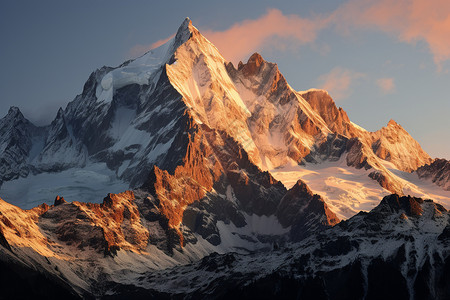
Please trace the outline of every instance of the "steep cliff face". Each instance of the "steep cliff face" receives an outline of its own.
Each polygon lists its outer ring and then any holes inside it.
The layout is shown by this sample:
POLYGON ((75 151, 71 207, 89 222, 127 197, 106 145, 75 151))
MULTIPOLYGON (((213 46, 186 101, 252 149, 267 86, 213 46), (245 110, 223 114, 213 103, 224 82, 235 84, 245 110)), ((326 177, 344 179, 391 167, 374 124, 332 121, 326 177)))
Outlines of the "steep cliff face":
POLYGON ((257 53, 251 56, 246 64, 240 63, 236 70, 231 63, 227 64, 228 73, 232 79, 248 110, 251 114, 247 121, 251 136, 259 151, 261 162, 260 166, 264 169, 271 169, 291 163, 300 163, 311 151, 316 140, 326 139, 326 135, 330 132, 325 123, 303 98, 289 86, 286 80, 279 70, 276 64, 267 62, 257 53))
POLYGON ((33 168, 29 163, 39 152, 42 147, 42 141, 45 137, 45 131, 35 126, 25 118, 17 107, 11 107, 5 117, 0 120, 0 186, 3 181, 16 179, 21 176, 24 177, 34 170, 33 168))
POLYGON ((291 235, 292 240, 299 241, 312 234, 321 230, 328 228, 337 224, 340 220, 329 208, 321 196, 312 193, 305 183, 300 180, 284 195, 277 210, 277 216, 282 224, 285 226, 292 226, 291 235))
MULTIPOLYGON (((298 241, 321 228, 332 226, 337 223, 337 218, 326 208, 326 204, 316 195, 311 202, 312 195, 287 196, 285 187, 271 176, 269 172, 264 172, 251 162, 250 157, 240 144, 223 131, 212 130, 205 125, 190 124, 194 126, 187 130, 188 134, 183 136, 186 153, 182 163, 171 173, 155 166, 143 187, 157 199, 159 209, 166 217, 170 228, 175 230, 180 238, 180 244, 184 246, 183 221, 194 232, 201 233, 203 237, 217 245, 222 242, 217 224, 218 221, 232 222, 237 228, 246 225, 245 215, 261 217, 274 217, 298 241), (307 226, 300 215, 293 219, 284 217, 300 205, 305 211, 316 215, 309 217, 307 226), (223 206, 226 211, 216 211, 216 206, 223 206), (205 217, 209 220, 209 224, 203 222, 205 217)), ((296 194, 290 190, 289 194, 296 194)))
POLYGON ((337 134, 345 136, 349 138, 355 137, 359 135, 362 130, 356 126, 352 124, 347 115, 347 114, 341 107, 337 108, 333 100, 327 91, 312 89, 300 94, 321 117, 327 125, 331 131, 337 134))
POLYGON ((397 123, 393 120, 390 120, 386 127, 384 127, 372 134, 372 149, 377 156, 382 159, 392 163, 400 170, 408 172, 411 172, 422 166, 431 162, 431 158, 411 136, 397 123))

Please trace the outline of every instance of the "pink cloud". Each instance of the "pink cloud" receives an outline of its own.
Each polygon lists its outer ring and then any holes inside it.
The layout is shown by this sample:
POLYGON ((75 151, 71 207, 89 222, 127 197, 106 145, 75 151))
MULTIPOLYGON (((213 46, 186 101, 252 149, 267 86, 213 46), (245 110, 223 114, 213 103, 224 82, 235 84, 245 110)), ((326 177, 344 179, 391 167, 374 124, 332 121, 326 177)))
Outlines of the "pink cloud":
MULTIPOLYGON (((236 23, 226 30, 222 31, 204 30, 199 31, 213 43, 227 60, 236 62, 245 59, 250 54, 259 50, 267 43, 273 42, 273 46, 281 50, 285 50, 289 44, 296 42, 301 44, 310 43, 314 41, 319 30, 326 26, 327 20, 323 18, 318 17, 311 19, 302 18, 296 15, 285 15, 280 11, 276 9, 269 9, 266 14, 257 19, 251 20, 246 20, 236 23)), ((136 45, 127 53, 131 57, 135 57, 143 54, 148 51, 169 41, 172 36, 165 39, 160 40, 150 45, 136 45)))
POLYGON ((414 44, 418 41, 425 41, 434 59, 435 64, 440 68, 443 62, 450 59, 450 1, 444 0, 436 0, 431 2, 427 0, 401 0, 397 1, 383 0, 379 1, 365 0, 351 0, 338 8, 333 14, 331 18, 338 28, 343 29, 347 32, 356 28, 377 29, 396 36, 401 41, 414 44))
MULTIPOLYGON (((443 62, 450 59, 450 0, 435 0, 431 3, 427 0, 349 0, 327 15, 317 15, 310 18, 303 18, 295 14, 286 15, 276 9, 270 9, 259 18, 237 22, 224 31, 200 30, 208 39, 212 41, 227 60, 234 61, 243 60, 250 54, 268 45, 281 51, 285 49, 292 49, 292 44, 298 45, 311 43, 315 42, 317 35, 322 29, 333 27, 339 31, 349 35, 355 30, 380 30, 394 36, 400 41, 413 44, 423 41, 427 44, 435 63, 440 71, 443 62)), ((135 57, 169 40, 171 37, 147 45, 137 45, 130 50, 129 55, 135 57)), ((326 54, 327 48, 325 44, 322 51, 326 54)))
POLYGON ((365 74, 340 67, 336 67, 328 73, 321 75, 318 79, 319 87, 329 92, 333 99, 337 101, 344 99, 350 96, 352 92, 351 88, 355 80, 365 77, 365 74))
POLYGON ((381 78, 376 81, 376 82, 378 86, 384 94, 392 93, 395 89, 394 79, 392 78, 381 78))
POLYGON ((277 44, 276 46, 281 49, 285 48, 287 43, 294 41, 301 44, 310 43, 314 41, 318 32, 326 26, 327 20, 323 18, 319 17, 311 19, 302 18, 296 15, 285 15, 280 11, 276 9, 269 9, 266 14, 255 20, 246 20, 235 24, 225 31, 215 31, 207 30, 202 32, 221 52, 227 60, 234 61, 242 60, 255 51, 259 51, 270 38, 276 38, 277 44))

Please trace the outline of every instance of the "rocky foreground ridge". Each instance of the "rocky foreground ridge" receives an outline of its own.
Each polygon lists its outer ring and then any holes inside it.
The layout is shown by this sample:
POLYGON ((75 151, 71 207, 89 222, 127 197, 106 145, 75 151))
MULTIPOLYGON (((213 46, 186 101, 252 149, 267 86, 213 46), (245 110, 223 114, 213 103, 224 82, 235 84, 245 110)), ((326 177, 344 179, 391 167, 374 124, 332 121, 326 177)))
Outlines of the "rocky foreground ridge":
MULTIPOLYGON (((128 192, 116 195, 108 195, 101 204, 75 202, 70 204, 58 197, 52 206, 42 205, 26 212, 1 200, 0 205, 0 275, 12 285, 2 285, 2 296, 15 298, 44 295, 50 299, 59 297, 80 298, 108 298, 141 297, 160 299, 196 299, 200 298, 223 299, 231 297, 268 299, 276 297, 311 299, 446 299, 450 294, 450 234, 449 211, 430 200, 394 195, 386 196, 377 207, 367 214, 363 212, 332 227, 329 223, 336 222, 328 213, 317 195, 312 195, 300 181, 296 186, 286 193, 279 206, 291 205, 290 215, 279 208, 280 223, 290 224, 289 230, 263 233, 261 229, 254 226, 252 231, 240 231, 231 226, 220 226, 219 237, 223 238, 219 244, 214 238, 206 240, 201 236, 211 229, 206 226, 192 230, 191 214, 186 210, 183 223, 185 237, 181 246, 176 235, 170 229, 154 198, 143 192, 138 193, 128 192), (235 245, 226 244, 226 236, 235 238, 235 245), (319 213, 311 209, 320 206, 319 213), (312 214, 317 218, 304 218, 312 214)), ((232 224, 232 220, 225 218, 222 224, 232 224)), ((234 226, 244 228, 249 226, 241 224, 234 226)), ((241 216, 243 223, 249 221, 241 216)))

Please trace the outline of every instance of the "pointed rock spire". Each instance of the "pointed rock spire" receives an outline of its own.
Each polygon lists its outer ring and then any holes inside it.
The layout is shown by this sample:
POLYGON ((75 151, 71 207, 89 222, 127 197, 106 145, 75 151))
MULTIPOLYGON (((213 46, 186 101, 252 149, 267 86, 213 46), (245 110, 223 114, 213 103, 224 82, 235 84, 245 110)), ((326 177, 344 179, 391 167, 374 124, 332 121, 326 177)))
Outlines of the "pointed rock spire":
POLYGON ((9 109, 8 114, 7 112, 6 118, 11 120, 16 119, 25 119, 25 118, 19 108, 15 106, 11 106, 9 109))
POLYGON ((61 196, 57 195, 54 202, 54 206, 56 206, 66 203, 66 202, 64 198, 65 197, 59 197, 61 196))
POLYGON ((398 126, 399 124, 395 121, 392 119, 390 119, 387 125, 388 126, 398 126))
POLYGON ((192 24, 191 20, 187 17, 179 27, 175 36, 173 45, 172 52, 175 52, 175 50, 187 41, 194 33, 198 33, 198 31, 192 24))
POLYGON ((255 53, 250 56, 250 57, 246 65, 239 65, 238 68, 240 71, 242 68, 243 73, 245 76, 249 76, 254 75, 259 73, 261 66, 264 62, 264 60, 260 54, 259 53, 255 53))

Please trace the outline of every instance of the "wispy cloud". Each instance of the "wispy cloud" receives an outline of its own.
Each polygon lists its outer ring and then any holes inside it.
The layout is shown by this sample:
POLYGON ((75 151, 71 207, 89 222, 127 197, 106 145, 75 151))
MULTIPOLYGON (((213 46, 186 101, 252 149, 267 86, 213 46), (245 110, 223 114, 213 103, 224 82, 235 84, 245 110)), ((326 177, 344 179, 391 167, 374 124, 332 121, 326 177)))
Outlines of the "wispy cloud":
POLYGON ((285 15, 280 11, 276 9, 269 9, 266 14, 255 20, 246 20, 235 24, 225 31, 215 31, 207 30, 201 32, 218 47, 226 59, 233 61, 241 60, 253 52, 261 50, 265 43, 268 43, 270 38, 276 38, 277 42, 277 46, 281 49, 288 43, 294 41, 301 44, 311 43, 315 40, 318 32, 327 25, 327 20, 321 17, 317 17, 309 19, 300 17, 296 15, 285 15))
POLYGON ((444 0, 435 0, 431 2, 427 0, 401 0, 397 1, 385 0, 378 1, 368 0, 351 0, 338 8, 331 16, 332 21, 338 28, 347 32, 356 29, 377 29, 395 36, 398 40, 409 43, 414 44, 419 41, 423 41, 427 44, 435 62, 440 70, 443 62, 450 59, 450 1, 444 0))
POLYGON ((347 98, 351 95, 353 86, 355 81, 364 77, 365 77, 365 74, 351 70, 340 67, 336 67, 329 72, 320 76, 317 80, 320 88, 328 91, 334 100, 338 101, 347 98))
POLYGON ((376 82, 381 91, 385 94, 388 94, 394 92, 395 90, 394 78, 381 78, 376 81, 376 82))
MULTIPOLYGON (((294 14, 283 14, 280 10, 270 9, 263 15, 256 19, 250 19, 235 23, 229 28, 222 31, 207 30, 199 29, 202 33, 215 44, 227 60, 233 61, 242 60, 254 51, 260 51, 266 45, 276 45, 276 49, 292 49, 285 46, 294 43, 301 45, 314 43, 319 32, 326 28, 335 28, 339 32, 350 35, 356 30, 380 30, 395 37, 400 41, 412 44, 423 41, 427 44, 436 65, 440 69, 444 61, 450 60, 450 0, 435 0, 431 3, 427 0, 349 0, 327 15, 317 15, 306 19, 294 14)), ((170 37, 149 45, 138 45, 132 48, 129 54, 133 56, 140 55, 170 39, 170 37)))

